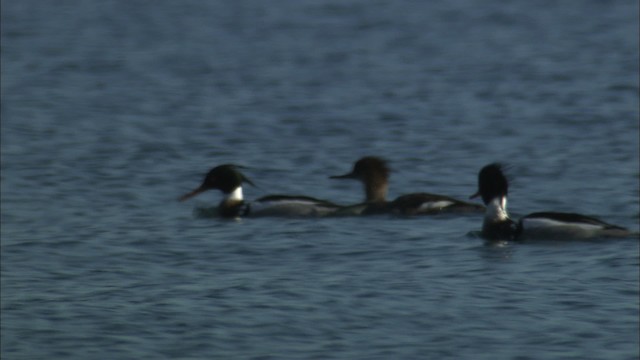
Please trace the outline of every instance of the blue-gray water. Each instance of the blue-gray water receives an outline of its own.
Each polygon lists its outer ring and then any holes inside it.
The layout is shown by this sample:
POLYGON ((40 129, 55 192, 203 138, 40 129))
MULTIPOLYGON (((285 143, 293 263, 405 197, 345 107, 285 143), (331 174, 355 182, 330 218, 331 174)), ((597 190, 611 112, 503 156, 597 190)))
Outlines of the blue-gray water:
POLYGON ((491 247, 467 233, 480 229, 481 216, 427 218, 249 219, 226 221, 193 217, 193 207, 218 203, 221 194, 211 192, 184 204, 175 198, 197 186, 208 169, 221 163, 238 162, 259 187, 244 189, 248 199, 272 193, 306 194, 348 204, 363 199, 358 183, 330 180, 326 176, 345 173, 363 154, 387 157, 393 169, 389 197, 424 190, 464 198, 476 191, 477 170, 490 161, 511 163, 510 209, 514 215, 543 210, 578 211, 638 230, 639 203, 638 114, 638 1, 379 1, 357 0, 203 1, 2 1, 1 354, 2 359, 637 359, 639 353, 639 240, 533 243, 491 247))

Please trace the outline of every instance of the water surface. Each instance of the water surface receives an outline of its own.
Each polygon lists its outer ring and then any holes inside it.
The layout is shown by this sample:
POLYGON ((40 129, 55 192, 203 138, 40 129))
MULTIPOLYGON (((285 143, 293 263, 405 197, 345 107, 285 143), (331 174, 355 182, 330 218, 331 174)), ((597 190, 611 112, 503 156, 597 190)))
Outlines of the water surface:
POLYGON ((414 359, 637 359, 639 355, 639 240, 531 243, 492 247, 468 233, 479 230, 482 217, 291 219, 246 219, 231 221, 194 217, 193 208, 215 204, 221 196, 212 192, 185 204, 175 198, 198 185, 209 168, 222 163, 240 163, 258 187, 244 189, 248 199, 274 193, 306 194, 350 205, 363 199, 360 184, 326 178, 346 172, 361 155, 387 157, 393 170, 389 197, 419 190, 464 198, 476 191, 476 174, 484 164, 498 160, 511 165, 510 209, 514 216, 540 210, 575 211, 638 230, 639 203, 638 114, 638 1, 583 2, 467 1, 255 1, 221 2, 27 1, 2 3, 2 151, 1 354, 2 358, 129 359, 157 358, 230 359, 414 359))

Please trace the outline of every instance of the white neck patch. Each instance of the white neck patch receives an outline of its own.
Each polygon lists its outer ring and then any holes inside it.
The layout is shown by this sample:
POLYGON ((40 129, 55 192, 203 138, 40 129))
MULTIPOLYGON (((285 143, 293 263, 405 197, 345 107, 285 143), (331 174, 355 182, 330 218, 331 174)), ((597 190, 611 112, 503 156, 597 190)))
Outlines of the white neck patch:
POLYGON ((243 187, 239 186, 234 191, 227 195, 226 200, 238 201, 242 201, 243 199, 243 195, 242 188, 243 187))
POLYGON ((509 217, 506 208, 507 201, 505 196, 500 197, 496 197, 488 204, 486 208, 485 219, 489 221, 503 221, 509 219, 509 217))

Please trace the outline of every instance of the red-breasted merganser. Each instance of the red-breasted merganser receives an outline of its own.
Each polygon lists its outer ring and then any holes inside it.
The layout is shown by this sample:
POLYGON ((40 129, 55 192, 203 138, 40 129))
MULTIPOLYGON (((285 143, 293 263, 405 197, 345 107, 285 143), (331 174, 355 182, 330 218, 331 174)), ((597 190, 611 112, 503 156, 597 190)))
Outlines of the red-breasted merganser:
POLYGON ((361 215, 388 213, 407 215, 430 215, 444 213, 465 213, 482 212, 486 209, 482 205, 463 202, 447 196, 425 193, 414 193, 403 195, 390 202, 386 201, 386 196, 388 188, 389 169, 385 161, 378 157, 368 156, 362 158, 356 162, 351 172, 344 175, 329 177, 335 179, 357 179, 364 184, 366 199, 364 203, 346 207, 338 213, 349 213, 361 215))
POLYGON ((575 213, 551 212, 538 212, 527 215, 515 222, 509 216, 506 209, 508 189, 508 181, 503 171, 503 166, 497 163, 493 163, 482 168, 478 176, 478 191, 471 198, 481 196, 486 206, 486 211, 481 234, 485 239, 494 240, 556 239, 581 239, 599 237, 628 237, 634 234, 625 228, 607 223, 595 218, 575 213))
POLYGON ((253 183, 238 170, 238 166, 231 164, 224 164, 210 170, 199 187, 179 198, 179 201, 184 201, 208 190, 219 189, 225 196, 218 206, 218 214, 223 217, 266 216, 309 217, 326 216, 332 214, 341 207, 330 202, 305 196, 273 195, 263 197, 251 202, 246 202, 243 197, 242 183, 247 183, 253 185, 253 183))

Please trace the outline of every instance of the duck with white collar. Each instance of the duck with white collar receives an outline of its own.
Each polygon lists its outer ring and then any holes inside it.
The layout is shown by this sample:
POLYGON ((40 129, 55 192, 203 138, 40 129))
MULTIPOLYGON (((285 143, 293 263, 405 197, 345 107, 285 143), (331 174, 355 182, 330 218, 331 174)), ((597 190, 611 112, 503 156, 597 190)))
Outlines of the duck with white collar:
POLYGON ((488 240, 514 240, 537 239, 581 239, 611 237, 629 237, 635 234, 622 227, 610 224, 595 218, 581 214, 558 212, 540 212, 532 213, 521 218, 517 222, 511 219, 507 211, 508 180, 504 173, 502 164, 494 163, 482 168, 478 176, 478 191, 471 198, 481 196, 486 206, 486 210, 481 233, 482 237, 488 240))
POLYGON ((274 216, 297 217, 315 217, 331 215, 341 207, 328 201, 305 196, 285 195, 272 195, 263 197, 251 202, 244 201, 242 183, 254 184, 239 171, 239 167, 232 164, 223 164, 210 170, 199 187, 179 198, 179 201, 185 201, 208 190, 218 189, 224 194, 224 198, 218 205, 217 212, 220 217, 230 218, 252 216, 274 216))

